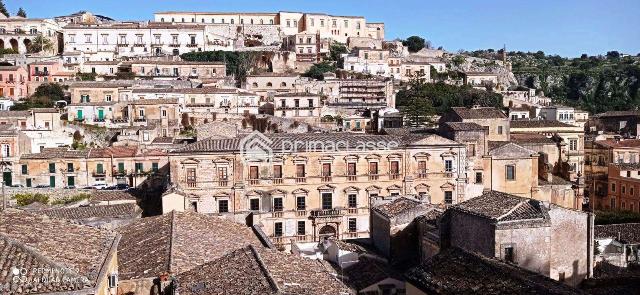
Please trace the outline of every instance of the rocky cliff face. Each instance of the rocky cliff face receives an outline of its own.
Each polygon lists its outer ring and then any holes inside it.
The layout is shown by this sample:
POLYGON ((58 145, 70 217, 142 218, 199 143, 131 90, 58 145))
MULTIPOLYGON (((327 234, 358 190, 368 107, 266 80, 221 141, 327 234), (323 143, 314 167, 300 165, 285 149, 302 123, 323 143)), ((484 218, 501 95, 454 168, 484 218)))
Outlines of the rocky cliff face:
MULTIPOLYGON (((467 72, 489 72, 498 74, 498 83, 509 86, 518 86, 518 81, 511 71, 509 64, 505 65, 502 61, 468 56, 464 55, 452 55, 447 58, 452 70, 457 70, 467 72), (462 57, 464 58, 464 62, 457 64, 454 60, 456 56, 462 57)), ((461 60, 459 57, 457 60, 461 60)))

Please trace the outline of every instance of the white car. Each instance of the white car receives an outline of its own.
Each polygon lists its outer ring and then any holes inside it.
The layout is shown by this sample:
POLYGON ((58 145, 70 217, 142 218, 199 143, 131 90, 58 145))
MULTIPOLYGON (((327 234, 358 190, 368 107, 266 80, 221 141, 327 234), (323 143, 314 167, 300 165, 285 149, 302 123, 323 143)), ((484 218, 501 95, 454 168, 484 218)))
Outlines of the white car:
POLYGON ((95 189, 101 190, 107 188, 107 187, 106 183, 95 183, 92 187, 95 189))

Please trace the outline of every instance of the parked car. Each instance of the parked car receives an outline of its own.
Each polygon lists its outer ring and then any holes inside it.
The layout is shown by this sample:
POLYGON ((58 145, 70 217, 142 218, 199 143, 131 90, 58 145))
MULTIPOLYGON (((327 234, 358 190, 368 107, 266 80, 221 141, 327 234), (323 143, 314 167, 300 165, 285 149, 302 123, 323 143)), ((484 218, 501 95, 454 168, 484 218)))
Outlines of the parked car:
POLYGON ((98 183, 91 186, 91 188, 101 190, 107 189, 107 185, 104 183, 98 183))
POLYGON ((50 188, 50 186, 48 185, 36 185, 35 188, 50 188))
POLYGON ((26 187, 24 185, 20 184, 12 184, 14 185, 10 185, 9 187, 20 188, 26 187))

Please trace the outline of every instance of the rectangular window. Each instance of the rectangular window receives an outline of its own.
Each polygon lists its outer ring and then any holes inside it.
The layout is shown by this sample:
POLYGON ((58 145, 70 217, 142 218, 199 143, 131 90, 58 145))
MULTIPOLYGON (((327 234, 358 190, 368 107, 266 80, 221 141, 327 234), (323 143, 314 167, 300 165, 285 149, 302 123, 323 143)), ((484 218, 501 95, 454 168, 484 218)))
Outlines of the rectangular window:
POLYGON ((482 184, 483 181, 482 172, 476 172, 475 175, 475 183, 478 184, 482 184))
POLYGON ((303 164, 296 164, 296 177, 305 177, 305 165, 303 164))
POLYGON ((505 170, 506 168, 506 180, 515 180, 516 174, 516 169, 514 165, 506 165, 505 170))
POLYGON ((503 251, 504 255, 503 260, 510 263, 514 263, 515 261, 515 251, 514 247, 510 245, 511 246, 505 246, 503 251))
POLYGON ((376 162, 370 162, 369 165, 369 174, 373 175, 377 175, 378 173, 378 163, 376 162))
POLYGON ((283 211, 283 199, 280 197, 278 197, 273 199, 273 210, 276 212, 283 211))
POLYGON ((497 133, 501 135, 502 133, 503 135, 503 126, 498 126, 497 131, 497 133))
POLYGON ((616 185, 617 184, 613 183, 611 185, 611 191, 614 192, 616 191, 616 185))
POLYGON ((610 205, 611 209, 615 209, 616 207, 616 202, 615 197, 612 197, 610 200, 610 205))
POLYGON ((426 174, 426 161, 418 161, 418 172, 420 177, 424 177, 426 174))
POLYGON ((356 163, 348 163, 347 166, 347 175, 351 176, 355 176, 356 174, 356 163))
POLYGON ((97 163, 96 166, 96 173, 102 174, 104 171, 103 164, 101 163, 97 163))
POLYGON ((394 175, 398 175, 399 173, 399 161, 391 161, 390 164, 390 172, 392 176, 394 175))
POLYGON ((125 167, 124 163, 118 163, 118 172, 120 173, 124 173, 125 171, 125 167))
POLYGON ((260 200, 257 198, 252 198, 254 199, 250 199, 250 210, 253 211, 259 211, 260 209, 260 200))
POLYGON ((258 179, 259 177, 258 166, 250 166, 249 175, 249 179, 254 180, 258 179))
POLYGON ((229 207, 228 200, 219 200, 218 203, 218 212, 221 213, 225 213, 229 212, 229 207))
POLYGON ((21 171, 23 175, 27 175, 28 173, 28 166, 25 164, 24 163, 21 167, 21 171))
POLYGON ((296 208, 298 211, 302 211, 306 209, 306 198, 303 196, 300 196, 296 197, 296 208))
POLYGON ((282 165, 274 165, 273 168, 273 178, 280 179, 282 178, 282 165))
POLYGON ((196 187, 196 169, 194 168, 188 168, 187 171, 187 186, 190 187, 196 187))
POLYGON ((322 175, 323 177, 327 177, 331 176, 331 164, 327 163, 323 163, 322 166, 322 175))
POLYGON ((452 160, 445 160, 445 171, 448 172, 452 172, 453 170, 453 164, 452 160))
POLYGON ((139 173, 143 171, 143 163, 135 163, 135 170, 138 174, 139 173))
POLYGON ((351 208, 357 208, 357 195, 355 194, 349 194, 348 197, 348 207, 351 208))
POLYGON ((274 236, 279 237, 281 237, 283 234, 283 226, 282 222, 275 222, 274 225, 274 236))
POLYGON ((570 139, 569 144, 570 142, 570 149, 571 151, 575 151, 579 148, 577 146, 578 144, 578 140, 576 139, 570 139))
POLYGON ((73 163, 67 163, 67 172, 74 172, 74 168, 73 163))
POLYGON ((323 210, 327 210, 332 209, 332 194, 330 193, 322 193, 322 208, 323 210))
POLYGON ((453 202, 452 191, 445 191, 444 194, 444 200, 445 204, 452 204, 453 202))
POLYGON ((305 235, 306 233, 306 222, 304 221, 298 221, 297 224, 297 234, 300 235, 305 235))
POLYGON ((356 218, 349 218, 348 221, 348 228, 349 232, 357 232, 357 222, 356 218))
POLYGON ((152 172, 158 172, 159 170, 159 163, 155 162, 152 162, 152 172))

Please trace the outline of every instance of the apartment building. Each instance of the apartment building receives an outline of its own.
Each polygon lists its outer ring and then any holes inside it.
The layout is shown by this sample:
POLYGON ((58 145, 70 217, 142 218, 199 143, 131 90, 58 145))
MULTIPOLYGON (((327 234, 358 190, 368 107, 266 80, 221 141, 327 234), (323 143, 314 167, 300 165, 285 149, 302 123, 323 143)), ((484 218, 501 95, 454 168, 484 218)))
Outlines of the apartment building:
POLYGON ((608 195, 609 169, 609 164, 632 164, 640 162, 640 140, 616 137, 612 139, 585 141, 585 161, 584 163, 586 184, 591 208, 600 210, 604 209, 604 205, 609 204, 604 201, 608 195))
POLYGON ((200 212, 235 216, 239 221, 250 215, 254 224, 260 224, 267 235, 281 245, 287 245, 290 240, 303 241, 317 241, 321 237, 334 236, 341 239, 367 237, 369 229, 369 210, 372 203, 379 199, 396 197, 409 194, 418 195, 436 204, 453 204, 464 200, 465 167, 466 161, 464 146, 453 141, 434 135, 410 137, 394 136, 377 136, 347 133, 335 134, 314 134, 258 135, 254 134, 230 139, 208 139, 194 143, 171 153, 171 178, 179 191, 166 194, 163 198, 163 210, 191 210, 200 212), (241 153, 241 146, 258 142, 266 150, 271 150, 273 156, 270 161, 255 161, 241 153))
POLYGON ((50 51, 44 53, 53 55, 61 52, 62 31, 59 25, 54 21, 50 19, 10 17, 0 19, 0 48, 12 49, 17 53, 23 54, 30 53, 30 47, 32 43, 37 36, 41 36, 47 39, 52 43, 53 47, 50 51))
POLYGON ((64 52, 82 52, 90 60, 100 60, 100 53, 113 53, 112 60, 116 58, 163 55, 179 55, 183 53, 197 51, 207 51, 204 26, 196 24, 181 24, 142 22, 124 23, 86 24, 70 24, 64 27, 64 52))
POLYGON ((19 177, 20 183, 27 187, 44 186, 60 188, 70 188, 106 185, 126 184, 133 187, 148 188, 160 188, 166 181, 168 157, 166 153, 159 150, 144 150, 133 147, 90 148, 85 150, 72 150, 66 147, 46 148, 37 153, 23 154, 20 158, 20 173, 19 177))
POLYGON ((632 163, 613 163, 608 165, 607 192, 605 197, 596 196, 594 202, 594 207, 598 209, 617 211, 625 211, 640 212, 640 198, 638 189, 640 189, 640 164, 636 162, 632 163))
POLYGON ((318 122, 320 118, 320 112, 322 104, 320 95, 308 93, 285 93, 283 94, 278 94, 274 96, 274 115, 308 122, 318 122))
POLYGON ((23 67, 19 66, 0 66, 0 97, 8 98, 15 101, 28 96, 28 86, 29 74, 27 70, 23 67))
POLYGON ((351 71, 381 76, 390 77, 392 73, 389 67, 389 50, 366 48, 355 48, 351 54, 344 57, 344 69, 351 71))
POLYGON ((213 12, 188 12, 169 11, 154 13, 154 21, 164 23, 180 23, 203 24, 210 26, 235 25, 251 26, 275 27, 288 36, 300 33, 319 34, 321 38, 329 38, 341 43, 347 43, 348 37, 366 37, 384 40, 385 28, 383 23, 368 23, 364 17, 358 16, 336 16, 318 13, 285 12, 267 13, 235 13, 213 12))
POLYGON ((190 78, 203 79, 222 78, 226 77, 226 65, 222 62, 201 62, 179 61, 142 61, 125 62, 121 63, 119 67, 121 71, 129 71, 135 74, 139 78, 150 78, 154 77, 163 78, 171 77, 180 78, 190 78))
POLYGON ((336 83, 338 87, 338 91, 339 95, 335 97, 329 97, 326 104, 331 107, 350 109, 381 109, 387 107, 395 107, 395 94, 392 80, 380 78, 373 78, 369 79, 324 79, 328 82, 336 83))

